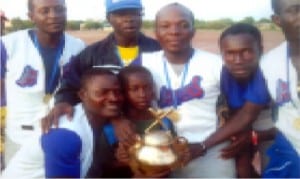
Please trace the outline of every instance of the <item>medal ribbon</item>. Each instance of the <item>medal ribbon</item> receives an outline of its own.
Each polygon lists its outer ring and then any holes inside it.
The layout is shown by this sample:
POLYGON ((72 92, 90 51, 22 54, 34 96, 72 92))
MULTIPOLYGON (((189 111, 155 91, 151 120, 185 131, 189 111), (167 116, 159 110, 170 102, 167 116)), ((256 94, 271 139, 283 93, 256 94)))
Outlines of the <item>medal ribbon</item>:
MULTIPOLYGON (((56 74, 59 68, 59 61, 62 55, 64 47, 64 35, 60 40, 58 47, 55 49, 57 49, 55 57, 54 68, 50 76, 50 80, 48 83, 45 79, 45 93, 48 94, 52 94, 54 91, 57 84, 54 84, 56 74)), ((41 58, 43 58, 42 55, 41 50, 42 48, 38 40, 36 33, 35 32, 33 36, 34 40, 34 44, 40 54, 41 58)))
MULTIPOLYGON (((163 60, 164 70, 164 72, 166 79, 167 84, 169 89, 172 91, 172 96, 173 106, 176 110, 177 109, 178 103, 177 94, 176 96, 176 92, 175 88, 173 91, 171 84, 171 80, 169 76, 169 73, 167 67, 167 60, 165 57, 163 60)), ((181 83, 180 87, 179 89, 183 87, 186 79, 187 73, 188 75, 189 65, 190 61, 193 55, 194 51, 193 52, 190 57, 186 63, 184 67, 181 83)))

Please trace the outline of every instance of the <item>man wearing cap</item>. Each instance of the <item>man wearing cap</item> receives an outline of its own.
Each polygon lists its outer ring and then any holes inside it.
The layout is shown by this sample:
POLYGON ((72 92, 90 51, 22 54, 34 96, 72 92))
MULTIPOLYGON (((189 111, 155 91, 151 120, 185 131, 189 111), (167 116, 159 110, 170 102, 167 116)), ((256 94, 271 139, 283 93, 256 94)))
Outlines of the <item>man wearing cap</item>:
POLYGON ((62 114, 67 114, 71 115, 73 111, 72 105, 74 105, 80 101, 77 94, 79 87, 79 80, 82 74, 87 70, 95 66, 103 66, 115 69, 128 65, 132 61, 139 58, 142 52, 152 52, 160 49, 160 45, 155 40, 145 36, 140 32, 142 21, 142 5, 140 0, 106 0, 106 16, 108 21, 115 30, 104 39, 89 46, 73 59, 68 65, 62 79, 62 84, 57 92, 55 96, 55 106, 45 119, 57 119, 62 114))

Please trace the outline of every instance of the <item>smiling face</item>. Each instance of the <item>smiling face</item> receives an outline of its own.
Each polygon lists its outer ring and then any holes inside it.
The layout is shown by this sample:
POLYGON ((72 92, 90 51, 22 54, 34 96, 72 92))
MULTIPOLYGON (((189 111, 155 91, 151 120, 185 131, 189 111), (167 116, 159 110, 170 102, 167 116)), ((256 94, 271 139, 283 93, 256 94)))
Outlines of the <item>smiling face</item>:
POLYGON ((183 51, 185 51, 191 47, 191 41, 194 35, 195 31, 193 25, 193 16, 190 11, 189 11, 184 7, 178 4, 173 4, 166 7, 159 11, 157 15, 155 25, 156 25, 155 30, 156 36, 163 49, 172 53, 177 53, 183 51))
POLYGON ((277 0, 276 2, 277 12, 272 17, 273 22, 277 24, 281 28, 285 35, 287 40, 290 41, 295 41, 299 43, 300 39, 300 0, 277 0))
POLYGON ((247 80, 253 73, 257 67, 261 55, 262 49, 261 45, 255 39, 252 35, 245 33, 241 33, 239 34, 231 34, 226 36, 221 40, 220 45, 221 53, 226 67, 229 71, 237 80, 242 81, 247 80))
POLYGON ((38 29, 48 34, 54 34, 63 32, 65 28, 66 20, 66 12, 65 1, 63 0, 31 0, 31 8, 28 14, 30 18, 35 24, 38 29))
POLYGON ((85 86, 80 90, 79 95, 87 114, 97 120, 102 119, 106 119, 116 117, 120 115, 121 111, 121 107, 123 102, 123 98, 119 81, 115 75, 101 74, 103 75, 96 75, 91 77, 87 81, 85 86))

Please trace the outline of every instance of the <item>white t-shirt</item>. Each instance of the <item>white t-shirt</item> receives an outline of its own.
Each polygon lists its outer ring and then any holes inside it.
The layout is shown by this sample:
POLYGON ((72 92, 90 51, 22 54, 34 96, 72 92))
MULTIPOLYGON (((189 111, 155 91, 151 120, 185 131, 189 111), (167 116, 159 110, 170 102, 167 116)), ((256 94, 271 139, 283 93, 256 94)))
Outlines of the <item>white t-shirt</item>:
POLYGON ((287 43, 285 42, 278 47, 274 49, 265 55, 261 62, 261 68, 263 72, 266 79, 269 91, 273 100, 278 108, 278 113, 275 120, 276 121, 275 126, 284 134, 294 147, 300 155, 300 130, 294 126, 295 124, 295 120, 300 117, 300 102, 299 98, 297 94, 297 74, 296 70, 287 54, 287 43))
MULTIPOLYGON (((45 71, 43 61, 39 52, 31 39, 27 29, 6 35, 2 37, 3 49, 7 54, 0 60, 6 62, 6 67, 1 67, 1 69, 6 71, 4 78, 5 78, 7 105, 6 130, 6 134, 14 143, 23 144, 24 138, 28 138, 32 133, 37 132, 40 128, 40 119, 48 113, 50 103, 46 104, 42 101, 45 94, 45 71), (22 130, 22 125, 33 126, 34 130, 22 130)), ((81 51, 85 46, 82 41, 67 34, 65 34, 65 45, 59 62, 60 70, 60 74, 62 74, 63 67, 70 59, 81 51)))
POLYGON ((190 143, 194 143, 203 141, 211 134, 216 131, 217 127, 216 102, 220 91, 220 75, 222 64, 222 62, 219 56, 203 51, 195 49, 194 53, 187 66, 179 76, 175 73, 172 67, 165 58, 162 51, 150 53, 143 53, 140 64, 149 69, 153 76, 156 84, 158 97, 159 105, 162 108, 173 108, 172 91, 174 90, 177 97, 177 109, 181 118, 175 125, 176 131, 178 135, 187 138, 190 143))

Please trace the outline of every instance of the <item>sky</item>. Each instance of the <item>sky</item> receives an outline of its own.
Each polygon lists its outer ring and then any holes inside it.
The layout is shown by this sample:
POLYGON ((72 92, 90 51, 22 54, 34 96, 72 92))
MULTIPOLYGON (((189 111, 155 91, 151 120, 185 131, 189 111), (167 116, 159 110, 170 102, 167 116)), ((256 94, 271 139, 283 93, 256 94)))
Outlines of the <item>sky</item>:
MULTIPOLYGON (((155 13, 163 6, 169 3, 176 2, 180 3, 186 6, 191 9, 194 14, 196 19, 201 20, 214 20, 224 18, 230 18, 233 20, 237 21, 250 16, 257 20, 261 18, 269 18, 272 13, 270 2, 270 0, 142 0, 144 8, 144 19, 151 20, 155 19, 155 13)), ((89 19, 96 20, 105 20, 105 9, 104 0, 66 0, 67 8, 68 9, 67 14, 69 20, 85 20, 89 19)), ((19 17, 22 19, 27 19, 27 0, 0 0, 0 9, 4 11, 6 15, 9 19, 19 17)))

